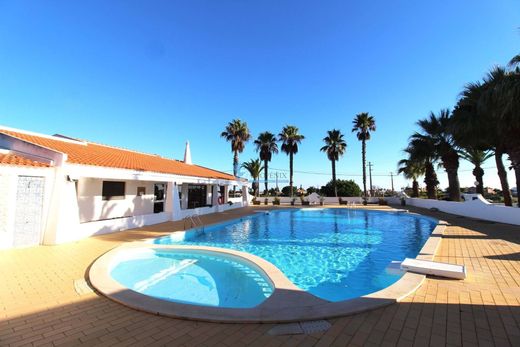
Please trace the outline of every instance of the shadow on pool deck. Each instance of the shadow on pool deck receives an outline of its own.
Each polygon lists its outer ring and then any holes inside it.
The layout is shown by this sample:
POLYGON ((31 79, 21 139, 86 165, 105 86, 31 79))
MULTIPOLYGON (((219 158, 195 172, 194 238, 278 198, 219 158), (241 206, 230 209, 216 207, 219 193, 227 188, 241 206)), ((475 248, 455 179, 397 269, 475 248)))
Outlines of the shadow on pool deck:
POLYGON ((518 320, 520 307, 507 305, 434 303, 414 302, 404 302, 361 314, 329 320, 333 326, 327 331, 304 335, 271 336, 265 333, 275 325, 271 324, 219 324, 175 319, 139 312, 101 297, 91 296, 87 299, 57 307, 25 314, 2 321, 0 329, 0 346, 38 345, 73 346, 82 344, 96 346, 122 345, 141 346, 214 346, 244 346, 249 345, 260 346, 288 344, 293 345, 358 345, 371 343, 377 345, 384 343, 391 345, 410 343, 421 345, 466 345, 489 344, 498 346, 519 345, 518 320))

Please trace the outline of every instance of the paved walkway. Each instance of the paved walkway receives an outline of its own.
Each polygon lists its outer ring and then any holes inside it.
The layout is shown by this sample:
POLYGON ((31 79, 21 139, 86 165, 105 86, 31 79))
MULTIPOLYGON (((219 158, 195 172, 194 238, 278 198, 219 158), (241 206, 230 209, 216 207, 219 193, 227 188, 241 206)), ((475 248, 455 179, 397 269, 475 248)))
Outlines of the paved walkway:
MULTIPOLYGON (((472 346, 477 345, 520 346, 520 227, 480 221, 434 212, 412 209, 450 222, 436 260, 467 265, 469 276, 465 281, 458 281, 430 278, 414 293, 401 302, 370 312, 330 320, 332 326, 328 331, 309 335, 271 336, 265 333, 274 326, 270 324, 221 324, 172 319, 132 310, 89 291, 82 283, 89 265, 100 255, 124 242, 165 234, 180 227, 179 223, 167 223, 88 239, 63 245, 0 251, 0 346, 70 346, 81 345, 104 346, 243 346, 360 346, 393 345, 472 346)), ((203 217, 206 224, 251 213, 255 209, 265 209, 257 206, 203 217)))

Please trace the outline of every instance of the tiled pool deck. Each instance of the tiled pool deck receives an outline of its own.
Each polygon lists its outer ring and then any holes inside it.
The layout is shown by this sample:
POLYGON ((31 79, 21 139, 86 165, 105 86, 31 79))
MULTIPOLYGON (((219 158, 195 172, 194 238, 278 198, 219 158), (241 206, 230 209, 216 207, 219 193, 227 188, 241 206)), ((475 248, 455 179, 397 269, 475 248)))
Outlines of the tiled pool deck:
MULTIPOLYGON (((332 326, 328 331, 306 335, 271 336, 267 334, 274 324, 218 324, 166 318, 133 310, 89 291, 82 283, 89 265, 99 256, 124 242, 162 235, 182 227, 181 223, 168 223, 86 239, 78 242, 57 246, 44 246, 13 250, 0 251, 0 346, 44 345, 141 346, 238 346, 242 345, 273 346, 418 345, 451 346, 470 345, 520 346, 520 227, 480 221, 441 213, 409 208, 410 210, 441 219, 450 223, 444 234, 436 260, 467 265, 468 277, 465 281, 447 280, 429 277, 417 291, 402 301, 383 308, 346 317, 331 319, 332 326)), ((238 217, 266 207, 258 206, 202 217, 205 224, 238 217)))

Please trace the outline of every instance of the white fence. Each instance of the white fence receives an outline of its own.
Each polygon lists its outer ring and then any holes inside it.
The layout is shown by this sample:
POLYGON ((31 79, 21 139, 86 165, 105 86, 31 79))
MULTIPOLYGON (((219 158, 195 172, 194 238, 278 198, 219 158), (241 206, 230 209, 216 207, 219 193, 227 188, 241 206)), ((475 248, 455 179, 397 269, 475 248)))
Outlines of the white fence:
MULTIPOLYGON (((465 201, 461 202, 446 201, 440 200, 413 198, 405 198, 407 205, 419 207, 428 209, 435 208, 443 212, 468 217, 516 225, 520 225, 520 208, 489 204, 480 194, 463 194, 465 201)), ((401 200, 396 198, 387 198, 388 203, 400 204, 401 200)))

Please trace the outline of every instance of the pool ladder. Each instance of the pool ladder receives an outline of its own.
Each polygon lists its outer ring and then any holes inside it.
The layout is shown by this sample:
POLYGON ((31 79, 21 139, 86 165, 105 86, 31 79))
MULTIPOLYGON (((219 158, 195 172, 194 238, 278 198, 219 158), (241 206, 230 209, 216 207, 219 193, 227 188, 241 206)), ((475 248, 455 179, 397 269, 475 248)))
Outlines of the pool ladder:
POLYGON ((183 219, 184 225, 184 230, 190 229, 198 226, 202 228, 202 232, 204 229, 204 225, 199 215, 191 215, 193 216, 188 216, 183 219), (186 226, 189 221, 189 227, 187 228, 186 226))

